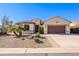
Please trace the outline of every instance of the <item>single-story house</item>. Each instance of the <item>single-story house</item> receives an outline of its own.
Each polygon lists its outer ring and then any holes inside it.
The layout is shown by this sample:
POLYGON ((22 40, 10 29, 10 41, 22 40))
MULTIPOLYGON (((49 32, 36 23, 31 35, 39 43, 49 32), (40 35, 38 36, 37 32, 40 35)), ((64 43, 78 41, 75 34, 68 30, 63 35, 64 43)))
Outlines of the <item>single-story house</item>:
POLYGON ((71 21, 70 21, 58 16, 56 16, 56 17, 48 19, 49 20, 45 21, 44 22, 37 18, 33 19, 31 20, 33 21, 27 22, 22 22, 18 25, 24 26, 22 27, 26 28, 26 31, 25 32, 29 33, 33 33, 38 32, 39 26, 41 23, 43 25, 44 29, 44 33, 47 34, 54 34, 52 33, 56 34, 59 33, 57 34, 61 33, 70 34, 70 25, 71 21))
POLYGON ((70 25, 71 21, 65 19, 59 16, 56 16, 56 17, 48 19, 48 20, 44 22, 44 32, 49 34, 56 33, 61 33, 70 34, 70 25))

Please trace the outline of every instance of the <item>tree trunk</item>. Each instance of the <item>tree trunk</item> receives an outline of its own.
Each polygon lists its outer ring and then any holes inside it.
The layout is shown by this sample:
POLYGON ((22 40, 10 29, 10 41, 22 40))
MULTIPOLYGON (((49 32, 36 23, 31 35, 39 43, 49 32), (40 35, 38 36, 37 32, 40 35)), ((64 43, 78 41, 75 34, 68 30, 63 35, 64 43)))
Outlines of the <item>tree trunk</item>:
POLYGON ((13 32, 18 38, 19 35, 14 31, 13 32))
POLYGON ((20 30, 19 35, 20 38, 22 36, 22 32, 20 30))

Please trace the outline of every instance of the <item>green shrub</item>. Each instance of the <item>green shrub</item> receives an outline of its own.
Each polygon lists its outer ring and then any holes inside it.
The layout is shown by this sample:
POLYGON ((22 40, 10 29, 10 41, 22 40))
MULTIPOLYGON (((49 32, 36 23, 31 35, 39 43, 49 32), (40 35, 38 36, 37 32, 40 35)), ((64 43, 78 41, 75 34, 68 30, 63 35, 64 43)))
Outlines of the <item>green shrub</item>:
POLYGON ((42 40, 39 32, 37 32, 35 36, 32 38, 34 39, 36 43, 43 43, 43 41, 42 40))
POLYGON ((40 33, 38 31, 35 36, 38 37, 40 37, 40 33))
POLYGON ((39 32, 40 34, 44 34, 44 29, 42 25, 40 26, 39 27, 39 32))

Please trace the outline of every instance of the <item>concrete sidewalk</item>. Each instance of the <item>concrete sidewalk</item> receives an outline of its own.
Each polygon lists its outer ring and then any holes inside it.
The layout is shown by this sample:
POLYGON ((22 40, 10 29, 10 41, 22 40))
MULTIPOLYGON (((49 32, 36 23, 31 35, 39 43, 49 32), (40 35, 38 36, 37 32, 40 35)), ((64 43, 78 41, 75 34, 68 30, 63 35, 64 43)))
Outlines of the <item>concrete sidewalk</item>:
POLYGON ((58 55, 56 54, 61 55, 67 54, 65 55, 69 54, 69 55, 73 53, 74 54, 78 54, 79 56, 79 48, 0 48, 0 55, 16 55, 14 56, 18 55, 29 56, 46 56, 55 55, 55 54, 58 55))

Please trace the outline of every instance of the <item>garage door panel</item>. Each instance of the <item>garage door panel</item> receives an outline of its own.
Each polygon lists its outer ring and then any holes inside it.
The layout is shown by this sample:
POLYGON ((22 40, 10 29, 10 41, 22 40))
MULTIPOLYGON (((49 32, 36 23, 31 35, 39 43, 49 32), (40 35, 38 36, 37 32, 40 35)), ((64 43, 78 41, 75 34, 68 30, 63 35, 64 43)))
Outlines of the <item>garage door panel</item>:
POLYGON ((65 33, 65 26, 48 26, 48 32, 49 34, 56 33, 65 33))

